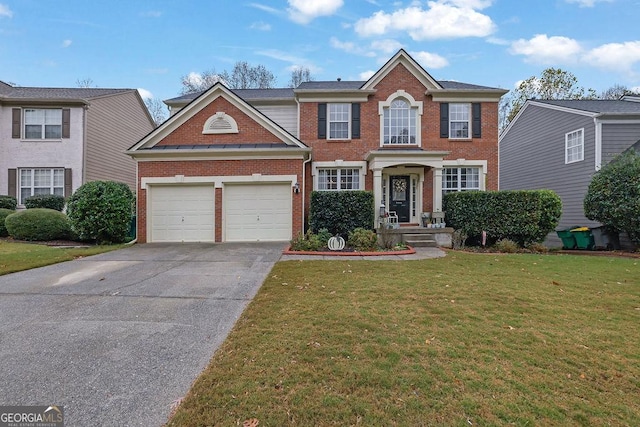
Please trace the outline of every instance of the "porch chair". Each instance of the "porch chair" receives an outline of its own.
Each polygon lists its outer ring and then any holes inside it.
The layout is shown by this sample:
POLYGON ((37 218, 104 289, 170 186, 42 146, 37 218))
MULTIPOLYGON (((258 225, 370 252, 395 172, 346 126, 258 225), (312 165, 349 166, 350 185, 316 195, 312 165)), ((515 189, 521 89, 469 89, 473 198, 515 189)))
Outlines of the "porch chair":
POLYGON ((443 227, 445 215, 445 212, 432 212, 431 215, 431 221, 435 228, 438 228, 443 227))

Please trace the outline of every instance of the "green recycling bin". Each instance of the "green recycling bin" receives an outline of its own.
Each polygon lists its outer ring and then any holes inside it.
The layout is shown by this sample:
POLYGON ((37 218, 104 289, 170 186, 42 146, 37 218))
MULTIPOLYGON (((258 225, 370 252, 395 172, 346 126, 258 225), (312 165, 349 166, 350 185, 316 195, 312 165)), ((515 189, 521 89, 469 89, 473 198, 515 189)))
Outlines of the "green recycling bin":
MULTIPOLYGON (((566 229, 564 230, 557 230, 556 232, 558 236, 562 241, 563 245, 563 249, 575 249, 577 244, 575 237, 575 236, 570 230, 572 229, 566 229)), ((575 228, 577 227, 572 227, 575 228)))
POLYGON ((579 249, 588 250, 592 250, 595 245, 595 240, 593 235, 591 231, 588 227, 579 227, 574 229, 570 230, 574 237, 576 242, 576 247, 579 249))

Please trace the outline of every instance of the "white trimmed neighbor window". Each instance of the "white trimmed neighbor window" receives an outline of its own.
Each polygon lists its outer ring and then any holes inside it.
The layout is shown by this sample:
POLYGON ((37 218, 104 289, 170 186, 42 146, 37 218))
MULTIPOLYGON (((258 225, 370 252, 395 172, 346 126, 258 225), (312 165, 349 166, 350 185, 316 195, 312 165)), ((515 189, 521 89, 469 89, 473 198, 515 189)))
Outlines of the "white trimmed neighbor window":
POLYGON ((28 108, 24 110, 24 135, 25 139, 62 139, 62 109, 36 109, 28 108))
POLYGON ((580 129, 575 131, 567 133, 565 136, 565 162, 566 164, 584 160, 584 129, 580 129))
POLYGON ((471 104, 467 103, 449 103, 449 137, 453 139, 470 139, 471 119, 471 104))
POLYGON ((356 168, 319 168, 317 171, 317 189, 321 191, 360 190, 360 169, 356 168))
POLYGON ((444 168, 442 175, 442 186, 443 194, 451 192, 474 190, 480 190, 480 168, 476 167, 455 167, 451 168, 444 168))
POLYGON ((351 107, 351 103, 336 103, 327 105, 328 111, 327 129, 328 139, 350 139, 351 107))
POLYGON ((25 199, 34 195, 57 195, 64 196, 64 178, 65 172, 64 168, 39 168, 37 169, 20 169, 19 174, 19 190, 20 199, 18 203, 23 206, 25 199))

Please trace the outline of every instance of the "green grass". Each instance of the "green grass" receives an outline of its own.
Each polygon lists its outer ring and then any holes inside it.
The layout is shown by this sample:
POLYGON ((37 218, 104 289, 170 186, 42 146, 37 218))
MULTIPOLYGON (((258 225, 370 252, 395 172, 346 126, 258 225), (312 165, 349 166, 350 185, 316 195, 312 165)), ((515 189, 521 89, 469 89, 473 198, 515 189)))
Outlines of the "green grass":
POLYGON ((640 268, 638 259, 559 255, 492 255, 449 252, 446 258, 420 261, 290 261, 278 263, 229 336, 169 422, 170 426, 239 425, 256 418, 260 426, 361 425, 365 426, 574 425, 640 425, 640 268))
POLYGON ((97 254, 121 248, 123 245, 107 245, 93 246, 85 248, 72 248, 52 247, 44 245, 12 242, 0 241, 0 275, 31 269, 83 257, 97 254))

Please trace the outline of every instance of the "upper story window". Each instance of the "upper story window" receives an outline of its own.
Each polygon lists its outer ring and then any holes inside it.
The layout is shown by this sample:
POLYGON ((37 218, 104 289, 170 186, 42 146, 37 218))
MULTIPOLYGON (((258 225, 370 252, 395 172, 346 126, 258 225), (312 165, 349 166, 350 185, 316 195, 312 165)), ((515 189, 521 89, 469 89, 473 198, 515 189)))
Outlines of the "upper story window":
POLYGON ((471 117, 471 104, 463 103, 449 103, 449 137, 455 139, 470 139, 471 117))
POLYGON ((379 108, 379 112, 381 116, 381 127, 383 131, 381 137, 381 145, 393 146, 400 145, 420 145, 420 118, 422 114, 422 102, 418 102, 409 94, 400 90, 389 96, 385 102, 380 102, 379 108))
POLYGON ((328 104, 328 135, 329 139, 349 139, 350 129, 350 116, 351 104, 347 103, 340 103, 338 104, 328 104))
POLYGON ((332 190, 336 191, 343 190, 360 190, 360 177, 361 171, 357 168, 324 168, 317 170, 317 189, 321 191, 332 190))
POLYGON ((24 110, 24 139, 62 139, 62 109, 33 109, 29 108, 24 110))
POLYGON ((566 164, 584 160, 584 129, 581 129, 565 134, 565 162, 566 164))
POLYGON ((476 167, 462 167, 458 168, 444 168, 442 176, 442 185, 443 195, 449 192, 475 190, 480 190, 480 168, 476 167))
POLYGON ((19 178, 19 185, 20 191, 19 204, 23 205, 26 198, 35 195, 57 195, 64 196, 65 178, 65 170, 62 168, 41 168, 37 169, 20 169, 19 178))

